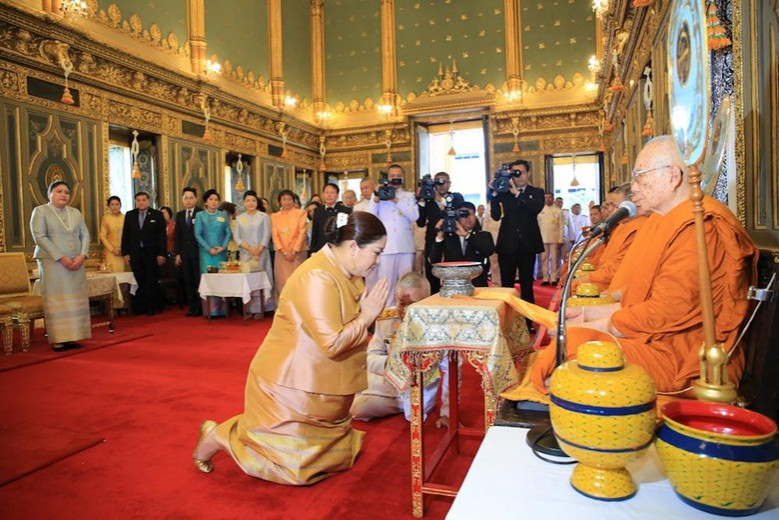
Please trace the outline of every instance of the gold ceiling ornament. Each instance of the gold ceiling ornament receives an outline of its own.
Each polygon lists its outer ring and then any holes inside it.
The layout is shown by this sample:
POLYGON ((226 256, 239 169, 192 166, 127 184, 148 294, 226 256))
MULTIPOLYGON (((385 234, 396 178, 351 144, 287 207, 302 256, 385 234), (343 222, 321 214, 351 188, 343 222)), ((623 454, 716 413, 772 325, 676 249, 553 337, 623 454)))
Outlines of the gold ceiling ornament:
POLYGON ((202 137, 203 141, 208 142, 212 142, 213 138, 210 130, 209 125, 211 117, 211 110, 209 105, 207 96, 201 94, 201 109, 203 113, 204 117, 205 123, 204 133, 202 137))
POLYGON ((285 123, 281 121, 277 123, 277 129, 282 140, 282 152, 280 156, 282 159, 286 159, 290 156, 287 149, 288 135, 289 133, 285 123))
POLYGON ((578 187, 580 184, 576 176, 576 154, 572 154, 572 168, 573 176, 570 185, 572 187, 578 187))
POLYGON ((393 162, 393 158, 391 154, 393 129, 388 129, 384 131, 385 139, 385 144, 387 152, 386 160, 387 164, 391 164, 393 162))
POLYGON ((716 50, 733 45, 732 41, 728 38, 725 30, 718 16, 716 3, 712 0, 708 0, 707 23, 708 47, 711 50, 716 50))
POLYGON ((653 101, 653 85, 651 73, 651 68, 647 66, 644 70, 644 72, 647 78, 644 85, 643 94, 643 100, 645 108, 647 112, 647 117, 642 132, 642 136, 649 137, 654 136, 654 121, 652 113, 653 101))
POLYGON ((245 185, 243 179, 243 170, 244 168, 242 160, 242 154, 239 152, 235 168, 238 176, 235 186, 235 191, 239 192, 243 192, 245 189, 245 185))
POLYGON ((60 100, 63 103, 73 105, 75 102, 71 94, 68 83, 69 76, 75 67, 68 54, 68 50, 66 45, 58 46, 59 65, 63 68, 65 81, 62 96, 60 100))
POLYGON ((439 68, 437 76, 431 82, 421 96, 433 96, 469 92, 480 90, 478 86, 472 85, 465 79, 459 75, 459 70, 453 58, 451 70, 448 64, 444 70, 443 64, 439 62, 439 68))
POLYGON ((319 138, 320 163, 318 168, 321 173, 327 170, 325 159, 327 151, 326 144, 326 136, 322 135, 319 138))
POLYGON ((133 130, 133 140, 131 144, 131 152, 133 159, 133 165, 131 178, 135 179, 141 179, 142 175, 138 164, 139 146, 138 137, 139 133, 137 130, 133 130))
POLYGON ((522 150, 519 144, 518 138, 519 134, 519 117, 511 117, 511 132, 513 136, 514 140, 514 145, 512 151, 514 153, 521 153, 522 150))
POLYGON ((610 87, 609 88, 609 92, 615 93, 623 91, 625 88, 621 81, 620 74, 620 70, 618 58, 618 52, 614 48, 613 54, 614 78, 610 87))
POLYGON ((610 6, 610 0, 592 0, 592 10, 594 11, 597 18, 603 18, 608 11, 610 6))

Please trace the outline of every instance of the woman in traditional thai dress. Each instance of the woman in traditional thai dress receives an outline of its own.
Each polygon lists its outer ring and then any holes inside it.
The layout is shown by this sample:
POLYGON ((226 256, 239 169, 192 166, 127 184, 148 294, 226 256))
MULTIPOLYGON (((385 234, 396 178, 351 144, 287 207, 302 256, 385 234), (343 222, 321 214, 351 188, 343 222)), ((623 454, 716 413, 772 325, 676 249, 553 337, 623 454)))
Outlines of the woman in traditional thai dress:
POLYGON ((125 215, 121 211, 121 199, 117 196, 110 196, 107 201, 108 212, 103 218, 100 227, 100 237, 103 248, 103 260, 105 264, 110 272, 125 272, 127 268, 124 258, 121 252, 121 241, 125 215))
POLYGON ((386 241, 386 231, 380 220, 368 212, 358 212, 347 216, 344 212, 330 219, 326 227, 327 244, 294 272, 283 290, 271 328, 251 363, 246 385, 244 413, 218 425, 213 421, 203 421, 200 430, 200 437, 193 456, 196 468, 207 473, 214 469, 210 458, 221 449, 229 453, 244 471, 251 476, 283 484, 300 485, 310 484, 352 467, 361 447, 364 433, 352 428, 350 409, 355 393, 367 387, 366 352, 370 326, 383 309, 388 296, 388 283, 381 279, 368 293, 362 280, 377 266, 386 241))
POLYGON ((294 207, 293 191, 283 190, 278 194, 278 199, 281 209, 271 215, 271 230, 272 238, 275 248, 274 285, 276 300, 278 302, 280 294, 287 280, 299 265, 307 258, 307 214, 305 210, 294 207))
MULTIPOLYGON (((216 190, 211 189, 202 194, 205 205, 204 211, 197 212, 195 220, 195 237, 200 247, 200 265, 202 273, 207 273, 209 267, 218 269, 221 262, 227 261, 227 247, 231 238, 229 218, 225 212, 218 210, 220 202, 220 196, 216 190)), ((211 316, 226 316, 226 304, 222 298, 211 298, 211 316)))
MULTIPOLYGON (((271 220, 267 214, 259 210, 259 200, 255 191, 249 190, 244 193, 243 199, 246 211, 235 219, 234 241, 239 246, 241 262, 258 261, 271 283, 273 283, 273 273, 270 255, 268 248, 271 234, 271 220)), ((262 319, 262 308, 259 294, 253 294, 252 299, 248 304, 250 313, 254 314, 256 319, 262 319)), ((275 306, 272 289, 265 292, 265 310, 274 310, 275 306)))
POLYGON ((53 181, 48 188, 49 203, 35 208, 32 213, 30 227, 36 245, 33 255, 37 262, 40 275, 41 293, 43 297, 44 317, 48 340, 54 351, 59 352, 81 347, 77 341, 91 337, 91 327, 87 283, 84 264, 89 252, 90 236, 80 211, 68 206, 70 195, 69 185, 63 181, 53 181))

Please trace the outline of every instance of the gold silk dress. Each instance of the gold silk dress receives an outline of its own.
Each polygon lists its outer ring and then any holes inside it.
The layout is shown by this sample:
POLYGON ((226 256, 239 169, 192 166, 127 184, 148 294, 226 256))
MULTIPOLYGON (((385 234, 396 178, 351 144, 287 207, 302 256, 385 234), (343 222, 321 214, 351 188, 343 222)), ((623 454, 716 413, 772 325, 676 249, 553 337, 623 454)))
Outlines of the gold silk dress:
POLYGON ((108 213, 104 215, 101 222, 99 235, 103 248, 103 258, 105 263, 112 272, 125 272, 127 268, 123 257, 114 255, 112 251, 115 249, 121 249, 121 241, 125 215, 122 213, 115 215, 108 213))
POLYGON ((367 388, 366 349, 368 338, 367 325, 359 321, 359 300, 365 286, 361 277, 349 278, 335 260, 329 246, 325 246, 297 269, 289 279, 282 293, 271 328, 251 363, 246 383, 244 412, 220 424, 215 431, 216 439, 222 449, 229 453, 248 475, 282 484, 301 485, 311 484, 351 467, 361 447, 364 432, 352 429, 350 409, 355 393, 367 388))

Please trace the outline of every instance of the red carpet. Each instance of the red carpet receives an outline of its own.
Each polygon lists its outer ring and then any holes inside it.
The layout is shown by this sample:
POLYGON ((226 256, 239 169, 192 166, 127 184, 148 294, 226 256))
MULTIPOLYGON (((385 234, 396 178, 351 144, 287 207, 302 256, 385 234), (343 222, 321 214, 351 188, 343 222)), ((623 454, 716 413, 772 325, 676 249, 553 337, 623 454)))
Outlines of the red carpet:
MULTIPOLYGON (((410 452, 408 424, 401 415, 366 423, 356 422, 355 426, 367 432, 364 447, 353 469, 304 489, 277 485, 246 476, 225 454, 217 454, 213 474, 199 474, 190 461, 199 423, 206 418, 222 421, 243 410, 243 389, 248 366, 271 321, 249 321, 246 327, 239 317, 212 321, 209 326, 204 319, 183 318, 178 310, 171 309, 158 317, 119 317, 116 328, 123 333, 152 334, 129 339, 110 348, 99 348, 0 373, 0 391, 5 397, 0 403, 0 416, 5 424, 26 425, 37 430, 66 428, 90 439, 106 439, 93 447, 71 455, 0 487, 3 519, 39 518, 76 519, 132 518, 297 519, 411 519, 410 452)), ((465 363, 461 404, 461 422, 473 427, 482 421, 482 396, 476 373, 465 363)), ((436 477, 442 483, 458 484, 463 480, 479 442, 463 441, 461 454, 450 454, 439 467, 436 477)), ((443 519, 451 504, 451 499, 436 498, 427 500, 426 518, 443 519)), ((433 426, 438 414, 432 414, 426 423, 426 441, 432 444, 444 433, 433 426)))
POLYGON ((0 443, 3 447, 3 456, 0 460, 0 487, 24 476, 56 463, 66 458, 103 442, 102 438, 78 432, 62 429, 39 426, 11 424, 0 427, 0 443))

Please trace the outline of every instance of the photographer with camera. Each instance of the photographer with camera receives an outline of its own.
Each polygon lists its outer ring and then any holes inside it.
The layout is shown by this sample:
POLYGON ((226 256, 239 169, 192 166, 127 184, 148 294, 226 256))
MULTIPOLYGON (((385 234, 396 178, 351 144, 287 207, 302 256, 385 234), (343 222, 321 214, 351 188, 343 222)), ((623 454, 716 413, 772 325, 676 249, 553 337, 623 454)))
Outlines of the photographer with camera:
POLYGON ((449 189, 451 184, 449 173, 442 171, 435 174, 431 180, 428 175, 421 180, 418 192, 419 216, 416 224, 421 228, 426 227, 425 236, 425 249, 424 253, 425 263, 425 273, 430 285, 432 294, 439 292, 440 288, 440 280, 432 274, 432 266, 430 258, 438 231, 438 223, 444 216, 446 204, 445 197, 448 193, 453 196, 453 205, 456 206, 465 201, 460 193, 450 193, 449 189))
POLYGON ((544 191, 529 184, 530 170, 530 162, 521 159, 508 164, 497 173, 494 180, 490 182, 491 198, 490 214, 493 220, 500 220, 499 234, 496 246, 501 279, 503 287, 513 287, 518 269, 522 300, 534 303, 533 280, 533 272, 536 255, 544 250, 537 217, 544 205, 544 191))
POLYGON ((488 283, 489 257, 495 252, 495 247, 491 233, 479 229, 474 205, 468 201, 460 203, 455 209, 446 209, 444 218, 438 221, 438 230, 430 256, 431 263, 459 261, 469 261, 481 263, 483 269, 480 275, 471 281, 475 287, 487 287, 488 283))
POLYGON ((389 297, 387 305, 394 304, 395 284, 401 275, 413 270, 414 256, 415 250, 411 224, 418 219, 419 211, 414 193, 403 189, 404 179, 404 170, 399 164, 393 164, 388 169, 386 178, 381 181, 380 185, 365 210, 377 216, 385 226, 387 233, 387 239, 385 247, 381 255, 376 277, 366 280, 366 286, 370 287, 377 279, 386 279, 389 284, 389 297))

